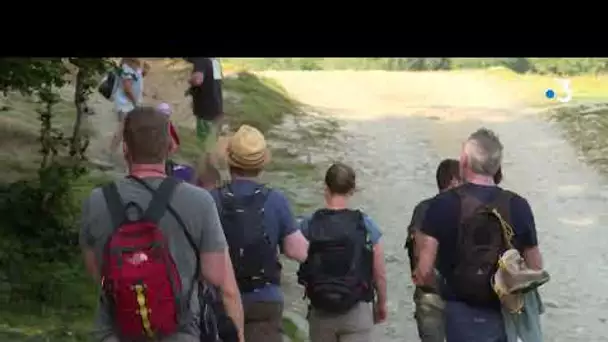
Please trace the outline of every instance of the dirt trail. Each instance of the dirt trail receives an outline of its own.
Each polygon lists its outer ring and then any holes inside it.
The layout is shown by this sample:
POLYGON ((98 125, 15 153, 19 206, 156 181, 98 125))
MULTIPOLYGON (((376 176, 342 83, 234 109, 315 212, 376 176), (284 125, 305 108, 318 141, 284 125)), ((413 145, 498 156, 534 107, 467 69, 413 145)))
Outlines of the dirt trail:
POLYGON ((557 129, 534 114, 511 96, 517 90, 497 83, 479 73, 341 72, 269 72, 265 74, 279 80, 296 98, 342 120, 345 131, 342 156, 326 156, 331 159, 344 158, 357 168, 362 189, 355 201, 382 226, 387 252, 389 278, 390 322, 378 329, 375 341, 416 341, 417 337, 412 315, 412 290, 406 256, 402 248, 406 227, 413 208, 418 201, 436 192, 434 171, 440 159, 458 154, 463 138, 482 125, 498 132, 505 146, 505 186, 525 196, 533 208, 546 265, 554 279, 541 290, 548 310, 543 318, 546 341, 607 341, 608 297, 604 291, 608 286, 608 254, 604 246, 608 233, 604 228, 608 221, 604 208, 608 197, 608 184, 591 168, 579 161, 575 152, 561 137, 557 129))

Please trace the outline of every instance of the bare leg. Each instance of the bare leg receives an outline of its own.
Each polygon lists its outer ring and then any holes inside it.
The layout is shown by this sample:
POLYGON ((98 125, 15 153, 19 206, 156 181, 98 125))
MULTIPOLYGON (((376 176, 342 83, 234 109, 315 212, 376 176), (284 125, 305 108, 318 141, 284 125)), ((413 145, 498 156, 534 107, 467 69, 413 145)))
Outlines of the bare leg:
POLYGON ((109 153, 111 154, 115 153, 123 139, 124 121, 124 117, 121 112, 120 114, 119 112, 119 121, 117 129, 114 134, 111 141, 109 153))

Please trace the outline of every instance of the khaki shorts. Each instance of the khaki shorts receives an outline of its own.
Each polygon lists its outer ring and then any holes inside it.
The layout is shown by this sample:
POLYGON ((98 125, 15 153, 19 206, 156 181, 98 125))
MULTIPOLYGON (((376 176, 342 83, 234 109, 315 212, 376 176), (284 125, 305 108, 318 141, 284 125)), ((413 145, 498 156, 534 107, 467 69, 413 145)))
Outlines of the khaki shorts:
POLYGON ((251 303, 245 303, 243 307, 244 311, 244 333, 246 342, 283 342, 282 329, 282 323, 283 303, 277 302, 253 302, 251 303))
POLYGON ((309 333, 311 342, 372 342, 373 315, 373 311, 371 303, 361 302, 345 314, 339 315, 332 315, 318 311, 313 308, 310 309, 308 318, 309 324, 309 333))

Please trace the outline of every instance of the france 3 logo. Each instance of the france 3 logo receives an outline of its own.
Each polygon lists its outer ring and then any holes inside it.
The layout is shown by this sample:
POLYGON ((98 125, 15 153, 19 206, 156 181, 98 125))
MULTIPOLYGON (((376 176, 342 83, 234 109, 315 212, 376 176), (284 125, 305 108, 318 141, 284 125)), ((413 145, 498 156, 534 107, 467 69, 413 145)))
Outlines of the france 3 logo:
POLYGON ((556 100, 562 103, 566 103, 572 100, 572 91, 570 87, 570 79, 555 79, 560 86, 558 90, 564 93, 564 96, 558 98, 556 90, 552 89, 547 89, 545 92, 545 97, 550 100, 556 100))

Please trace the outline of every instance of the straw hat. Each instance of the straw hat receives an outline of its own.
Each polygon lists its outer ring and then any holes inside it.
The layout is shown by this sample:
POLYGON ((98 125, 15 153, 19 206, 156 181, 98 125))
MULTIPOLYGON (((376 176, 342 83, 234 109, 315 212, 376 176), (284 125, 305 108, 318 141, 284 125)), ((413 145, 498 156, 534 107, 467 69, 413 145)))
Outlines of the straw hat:
POLYGON ((258 129, 248 125, 242 125, 231 138, 227 147, 227 161, 229 165, 246 170, 257 169, 263 168, 270 160, 270 153, 263 135, 258 129))

